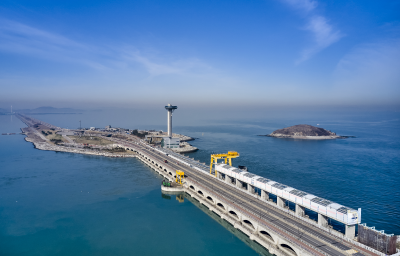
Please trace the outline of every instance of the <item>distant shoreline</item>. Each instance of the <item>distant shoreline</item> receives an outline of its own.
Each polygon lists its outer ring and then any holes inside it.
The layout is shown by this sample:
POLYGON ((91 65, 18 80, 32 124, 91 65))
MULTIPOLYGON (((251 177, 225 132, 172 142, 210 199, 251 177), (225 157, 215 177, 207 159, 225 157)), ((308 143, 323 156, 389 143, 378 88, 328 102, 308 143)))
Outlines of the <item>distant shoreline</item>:
POLYGON ((36 115, 40 115, 55 114, 83 114, 81 113, 25 113, 23 114, 36 115))

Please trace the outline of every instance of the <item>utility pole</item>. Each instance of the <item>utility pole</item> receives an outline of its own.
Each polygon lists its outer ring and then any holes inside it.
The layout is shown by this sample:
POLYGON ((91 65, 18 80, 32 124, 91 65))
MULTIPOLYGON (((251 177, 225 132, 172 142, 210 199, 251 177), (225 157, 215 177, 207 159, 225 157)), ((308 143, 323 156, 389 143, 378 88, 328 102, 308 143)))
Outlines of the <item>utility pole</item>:
POLYGON ((80 130, 81 128, 81 120, 79 121, 80 123, 80 130))

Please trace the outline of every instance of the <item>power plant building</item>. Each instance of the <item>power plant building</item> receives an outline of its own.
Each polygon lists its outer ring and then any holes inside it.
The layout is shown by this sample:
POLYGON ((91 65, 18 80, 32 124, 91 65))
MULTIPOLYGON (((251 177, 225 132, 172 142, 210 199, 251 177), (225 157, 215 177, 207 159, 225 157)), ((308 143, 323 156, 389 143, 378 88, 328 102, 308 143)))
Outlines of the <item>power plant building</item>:
POLYGON ((166 148, 179 148, 180 143, 180 139, 179 138, 167 137, 163 137, 161 141, 161 147, 166 148))

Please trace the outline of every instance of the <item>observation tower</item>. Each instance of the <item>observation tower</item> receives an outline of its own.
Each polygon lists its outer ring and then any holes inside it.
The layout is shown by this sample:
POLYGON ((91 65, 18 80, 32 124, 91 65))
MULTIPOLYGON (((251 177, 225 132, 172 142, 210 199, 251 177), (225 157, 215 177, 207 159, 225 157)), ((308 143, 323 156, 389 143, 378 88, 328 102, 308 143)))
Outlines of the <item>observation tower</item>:
POLYGON ((168 104, 165 108, 168 112, 168 137, 172 138, 172 115, 173 111, 177 109, 177 106, 173 106, 170 104, 168 104))

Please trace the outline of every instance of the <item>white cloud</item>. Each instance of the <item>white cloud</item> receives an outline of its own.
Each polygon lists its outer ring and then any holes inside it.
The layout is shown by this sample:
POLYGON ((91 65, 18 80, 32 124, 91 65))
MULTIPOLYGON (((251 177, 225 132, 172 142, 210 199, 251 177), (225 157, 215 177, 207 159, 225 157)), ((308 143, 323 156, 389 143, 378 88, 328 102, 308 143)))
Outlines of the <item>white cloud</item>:
MULTIPOLYGON (((373 101, 390 101, 397 102, 400 97, 400 74, 399 70, 400 64, 400 39, 388 39, 377 42, 361 45, 357 47, 339 61, 334 74, 335 80, 333 93, 347 95, 354 98, 365 99, 373 101)), ((382 102, 386 104, 391 102, 382 102)))
POLYGON ((316 1, 304 0, 283 0, 281 1, 285 2, 294 8, 304 12, 310 12, 314 10, 317 6, 317 2, 316 1))
POLYGON ((185 59, 169 60, 160 60, 158 58, 146 56, 140 52, 136 50, 137 51, 126 51, 122 52, 122 58, 132 61, 136 62, 142 65, 150 75, 155 76, 170 74, 174 74, 183 75, 188 74, 194 71, 197 73, 201 72, 205 70, 210 70, 210 67, 199 60, 194 58, 185 59))
POLYGON ((55 45, 67 47, 84 47, 82 45, 62 36, 54 34, 16 22, 8 20, 0 20, 0 36, 13 40, 17 38, 22 41, 26 40, 30 40, 30 44, 33 45, 36 43, 41 43, 46 42, 55 46, 55 45))
POLYGON ((104 69, 105 66, 92 58, 88 58, 88 56, 95 53, 95 47, 86 45, 57 34, 48 32, 40 29, 10 20, 0 19, 0 51, 20 54, 42 58, 60 62, 61 61, 73 62, 88 66, 95 69, 104 69))
MULTIPOLYGON (((58 99, 76 97, 76 90, 80 90, 80 95, 90 96, 87 98, 126 98, 135 95, 147 95, 158 92, 152 96, 160 98, 167 94, 173 93, 175 100, 194 93, 199 97, 208 97, 209 91, 214 90, 214 95, 221 94, 227 95, 241 89, 241 80, 234 76, 229 75, 194 57, 187 58, 169 53, 163 53, 151 48, 139 49, 131 45, 113 45, 91 44, 30 26, 12 21, 0 19, 0 53, 15 54, 41 59, 49 60, 51 64, 47 63, 38 63, 38 71, 21 76, 19 72, 10 72, 3 74, 0 80, 0 85, 6 84, 10 89, 1 96, 7 98, 14 97, 20 89, 28 87, 37 91, 41 90, 40 97, 46 98, 56 94, 61 87, 70 88, 69 92, 63 92, 58 99), (68 64, 61 67, 64 72, 48 73, 45 69, 54 62, 55 70, 59 62, 68 64), (69 76, 82 67, 88 67, 93 70, 83 72, 79 71, 78 75, 69 76), (123 89, 124 95, 120 94, 121 90, 115 88, 123 89)), ((27 92, 27 88, 21 91, 27 92)))
POLYGON ((132 56, 134 60, 143 65, 150 74, 155 76, 159 75, 168 74, 178 74, 182 72, 182 69, 179 67, 174 67, 173 65, 169 65, 156 63, 147 58, 142 56, 139 54, 135 54, 132 56))
POLYGON ((305 17, 307 24, 304 29, 312 33, 314 44, 308 47, 302 51, 301 56, 296 62, 298 64, 307 60, 322 50, 328 47, 342 38, 343 34, 338 30, 334 28, 329 24, 328 20, 324 17, 316 13, 317 3, 316 1, 308 0, 281 0, 288 4, 293 8, 299 10, 305 17))
POLYGON ((170 60, 163 58, 160 53, 155 57, 144 54, 138 50, 125 50, 133 47, 107 47, 96 45, 96 46, 78 42, 69 38, 29 26, 11 20, 0 19, 0 51, 11 53, 15 53, 49 59, 56 61, 72 62, 87 66, 94 69, 109 69, 132 68, 132 64, 138 64, 145 68, 149 75, 153 76, 157 76, 169 74, 183 75, 188 74, 201 73, 211 69, 210 67, 196 58, 189 58, 185 59, 177 58, 170 60))
POLYGON ((300 58, 296 63, 300 63, 307 60, 315 54, 339 40, 343 37, 343 34, 337 30, 335 31, 325 18, 321 16, 312 16, 309 20, 306 30, 310 31, 313 35, 315 44, 309 48, 305 49, 302 53, 300 58))
POLYGON ((28 54, 46 54, 46 52, 64 51, 69 49, 78 48, 83 49, 84 46, 67 38, 25 25, 17 22, 6 20, 0 20, 0 36, 1 40, 0 45, 0 50, 4 51, 21 53, 28 54))

